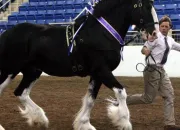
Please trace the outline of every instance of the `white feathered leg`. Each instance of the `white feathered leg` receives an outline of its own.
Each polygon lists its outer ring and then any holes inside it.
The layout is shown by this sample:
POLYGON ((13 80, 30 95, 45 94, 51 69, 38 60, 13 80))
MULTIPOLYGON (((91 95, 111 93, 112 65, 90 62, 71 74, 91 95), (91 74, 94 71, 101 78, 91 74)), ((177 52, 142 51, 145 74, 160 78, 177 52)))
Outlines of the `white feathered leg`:
MULTIPOLYGON (((0 97, 2 93, 6 86, 12 81, 11 76, 12 78, 12 73, 10 76, 9 74, 7 78, 0 86, 0 97)), ((1 130, 1 129, 0 128, 0 130, 1 130)))
POLYGON ((1 125, 0 126, 0 130, 5 130, 1 125))
MULTIPOLYGON (((73 124, 74 128, 74 130, 96 130, 95 127, 90 124, 90 113, 94 105, 94 100, 91 95, 89 91, 88 91, 83 99, 82 103, 82 107, 81 108, 77 115, 73 124)), ((89 84, 89 90, 92 90, 92 88, 94 85, 94 83, 93 82, 89 84)))
POLYGON ((25 108, 26 109, 22 109, 20 106, 19 109, 21 113, 24 118, 27 118, 27 121, 30 126, 34 125, 35 124, 40 125, 38 126, 43 126, 48 127, 49 121, 45 114, 45 111, 44 113, 43 109, 33 102, 29 96, 31 89, 33 86, 35 82, 32 82, 30 86, 28 88, 24 89, 24 90, 21 96, 19 96, 19 98, 22 104, 25 108))
POLYGON ((132 126, 130 122, 130 115, 129 110, 127 106, 126 101, 127 96, 125 88, 121 89, 113 88, 114 93, 115 91, 115 97, 118 99, 114 100, 110 99, 107 100, 111 102, 111 103, 108 107, 108 116, 112 121, 113 124, 117 127, 118 127, 118 130, 132 130, 132 126))

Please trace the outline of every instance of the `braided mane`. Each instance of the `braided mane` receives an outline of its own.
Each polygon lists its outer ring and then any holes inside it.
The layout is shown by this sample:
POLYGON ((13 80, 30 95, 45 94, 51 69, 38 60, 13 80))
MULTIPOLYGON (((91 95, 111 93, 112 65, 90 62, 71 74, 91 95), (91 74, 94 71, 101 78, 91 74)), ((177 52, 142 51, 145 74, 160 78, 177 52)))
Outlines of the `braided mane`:
POLYGON ((115 8, 120 4, 121 0, 102 0, 100 1, 95 5, 94 10, 94 16, 99 17, 111 12, 111 10, 115 8))

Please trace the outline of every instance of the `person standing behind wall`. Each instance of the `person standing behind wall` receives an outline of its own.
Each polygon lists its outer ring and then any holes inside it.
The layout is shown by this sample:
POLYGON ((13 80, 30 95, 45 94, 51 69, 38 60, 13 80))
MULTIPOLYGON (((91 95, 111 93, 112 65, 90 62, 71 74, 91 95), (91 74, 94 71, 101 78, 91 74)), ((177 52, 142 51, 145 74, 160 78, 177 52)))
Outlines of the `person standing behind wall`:
POLYGON ((146 61, 147 65, 144 70, 143 74, 144 82, 144 92, 145 93, 141 94, 128 95, 127 99, 127 103, 128 105, 139 104, 148 104, 153 102, 157 94, 157 92, 161 95, 164 100, 164 124, 165 122, 164 130, 180 130, 180 126, 175 125, 174 108, 174 91, 170 80, 164 68, 165 63, 166 63, 169 52, 172 50, 180 51, 180 44, 174 41, 175 40, 171 37, 167 35, 172 26, 172 22, 168 16, 164 16, 160 19, 159 24, 160 25, 159 30, 160 32, 157 33, 158 38, 153 41, 154 42, 146 41, 141 51, 146 57, 146 61))

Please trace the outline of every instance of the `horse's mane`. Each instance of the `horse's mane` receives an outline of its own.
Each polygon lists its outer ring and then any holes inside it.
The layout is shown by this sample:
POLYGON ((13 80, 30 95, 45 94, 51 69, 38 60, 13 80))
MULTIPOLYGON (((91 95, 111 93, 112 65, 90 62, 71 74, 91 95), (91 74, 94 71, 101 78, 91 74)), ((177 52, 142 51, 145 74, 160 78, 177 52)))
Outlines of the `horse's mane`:
POLYGON ((94 16, 99 17, 104 15, 108 13, 109 12, 110 13, 112 9, 116 8, 121 2, 122 4, 122 0, 102 0, 100 1, 95 5, 94 10, 94 16))

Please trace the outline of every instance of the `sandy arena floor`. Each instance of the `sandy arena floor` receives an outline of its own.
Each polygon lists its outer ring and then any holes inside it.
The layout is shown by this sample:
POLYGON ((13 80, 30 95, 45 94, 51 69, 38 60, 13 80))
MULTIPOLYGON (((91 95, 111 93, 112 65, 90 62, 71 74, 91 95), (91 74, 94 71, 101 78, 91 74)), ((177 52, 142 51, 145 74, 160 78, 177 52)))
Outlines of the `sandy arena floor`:
MULTIPOLYGON (((79 110, 81 106, 81 98, 85 95, 90 77, 84 78, 75 77, 71 78, 65 78, 53 77, 49 76, 47 77, 41 77, 32 90, 31 97, 33 101, 43 108, 46 114, 49 119, 50 123, 48 130, 73 130, 72 127, 74 116, 79 110)), ((21 117, 19 113, 18 106, 21 105, 18 99, 13 94, 14 89, 19 83, 22 77, 18 75, 13 82, 5 90, 3 94, 0 98, 0 124, 7 130, 41 130, 44 128, 32 127, 28 126, 25 119, 21 117)), ((145 105, 139 105, 129 106, 131 114, 131 121, 133 125, 133 130, 163 130, 163 100, 158 96, 153 104, 145 105)), ((106 109, 107 103, 105 99, 110 96, 114 96, 114 93, 104 86, 102 86, 97 99, 91 115, 91 123, 95 126, 97 130, 116 130, 112 125, 107 117, 106 113, 106 109)), ((118 81, 126 85, 127 92, 128 94, 141 93, 143 90, 143 79, 141 78, 117 77, 118 81)), ((175 100, 175 116, 178 124, 180 124, 180 78, 171 78, 171 80, 175 90, 176 99, 175 100)))

